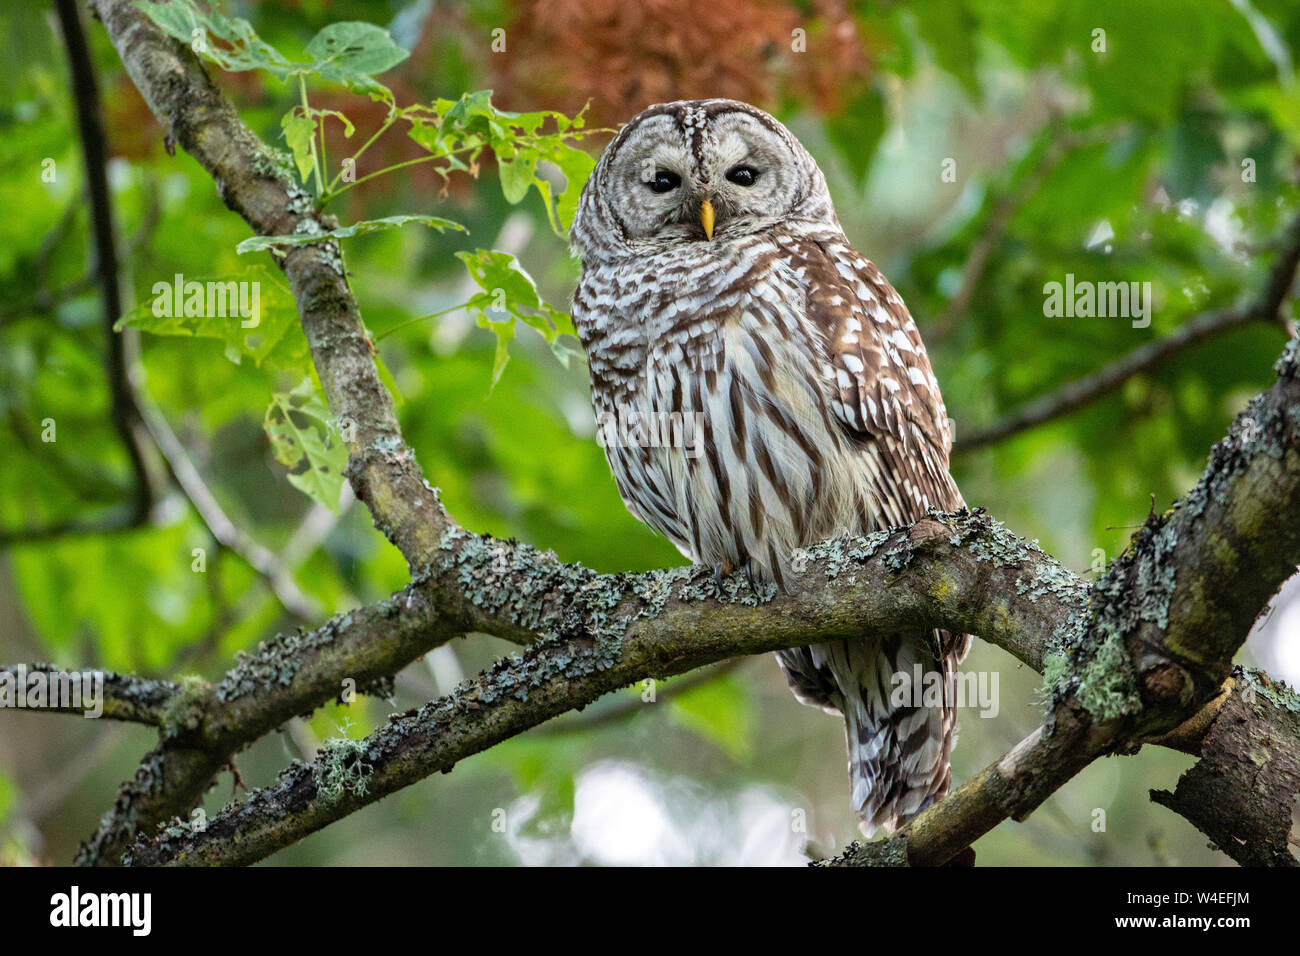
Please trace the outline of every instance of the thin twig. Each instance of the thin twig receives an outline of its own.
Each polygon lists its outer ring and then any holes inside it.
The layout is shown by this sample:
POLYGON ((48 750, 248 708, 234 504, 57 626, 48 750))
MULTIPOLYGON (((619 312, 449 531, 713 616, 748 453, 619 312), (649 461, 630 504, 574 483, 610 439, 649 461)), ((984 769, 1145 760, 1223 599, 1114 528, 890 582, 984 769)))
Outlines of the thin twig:
MULTIPOLYGON (((32 296, 16 303, 0 304, 0 328, 13 324, 18 320, 30 316, 49 316, 61 304, 95 288, 98 282, 98 272, 93 264, 84 274, 54 289, 41 288, 32 296)), ((143 217, 127 242, 120 261, 129 261, 150 243, 161 221, 161 201, 156 189, 151 186, 143 217)), ((46 236, 31 266, 37 282, 43 286, 48 268, 48 259, 65 237, 65 233, 86 203, 79 195, 70 205, 71 216, 66 212, 46 236)))
POLYGON ((34 543, 72 536, 113 533, 144 526, 158 494, 147 462, 143 424, 131 393, 128 363, 124 341, 112 329, 122 310, 112 206, 107 180, 105 138, 101 120, 97 84, 75 0, 56 0, 56 9, 69 59, 72 93, 76 104, 94 242, 94 274, 100 290, 102 319, 106 340, 105 368, 111 394, 111 419, 126 451, 135 478, 131 499, 124 508, 97 519, 72 518, 30 527, 0 530, 0 544, 34 543))
POLYGON ((193 506, 215 540, 239 556, 262 577, 286 611, 303 623, 316 623, 323 615, 323 609, 317 601, 299 588, 291 573, 273 552, 253 539, 229 518, 191 460, 183 444, 173 431, 159 408, 144 393, 137 393, 135 401, 150 435, 166 461, 169 473, 193 506))
POLYGON ((1300 215, 1288 226, 1280 255, 1271 270, 1265 288, 1255 300, 1238 309, 1208 313, 1185 323, 1171 335, 1145 344, 1100 370, 1021 406, 996 423, 960 436, 954 443, 953 455, 989 445, 1077 410, 1114 391, 1135 375, 1155 370, 1192 347, 1248 325, 1277 322, 1300 263, 1300 219, 1300 215))
POLYGON ((1056 137, 1046 150, 1034 169, 1018 188, 1006 188, 993 202, 985 229, 970 249, 963 271, 961 284, 943 312, 926 333, 927 340, 933 343, 945 338, 968 308, 979 287, 992 256, 1003 240, 1009 221, 1019 209, 1034 196, 1047 178, 1072 151, 1112 138, 1115 134, 1115 127, 1110 125, 1082 132, 1062 131, 1059 118, 1054 117, 1049 125, 1056 137))

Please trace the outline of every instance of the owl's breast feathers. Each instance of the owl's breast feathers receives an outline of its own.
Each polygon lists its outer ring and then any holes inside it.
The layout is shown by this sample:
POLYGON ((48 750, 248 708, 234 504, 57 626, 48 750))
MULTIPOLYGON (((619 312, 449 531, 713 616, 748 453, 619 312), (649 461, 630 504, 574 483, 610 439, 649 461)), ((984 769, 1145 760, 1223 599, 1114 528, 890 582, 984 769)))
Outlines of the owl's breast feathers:
POLYGON ((573 299, 575 324, 587 352, 597 418, 652 421, 674 412, 699 429, 694 444, 658 445, 645 441, 606 441, 606 453, 621 493, 632 512, 666 536, 694 560, 731 567, 746 564, 781 581, 792 550, 829 537, 913 520, 931 506, 954 508, 962 501, 946 469, 950 439, 943 403, 916 327, 901 300, 875 266, 852 250, 842 234, 819 227, 792 225, 718 246, 692 244, 655 257, 586 267, 573 299))

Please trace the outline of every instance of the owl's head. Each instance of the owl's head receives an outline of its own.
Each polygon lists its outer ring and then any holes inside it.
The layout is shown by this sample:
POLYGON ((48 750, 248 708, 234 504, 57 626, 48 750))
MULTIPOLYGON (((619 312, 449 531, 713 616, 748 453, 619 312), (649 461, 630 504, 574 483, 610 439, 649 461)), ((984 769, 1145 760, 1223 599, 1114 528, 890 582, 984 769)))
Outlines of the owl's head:
POLYGON ((583 190, 571 232, 572 243, 589 261, 650 254, 687 243, 722 243, 796 219, 838 226, 824 178, 808 152, 782 124, 762 110, 736 100, 715 99, 673 102, 650 107, 633 118, 609 144, 583 190))

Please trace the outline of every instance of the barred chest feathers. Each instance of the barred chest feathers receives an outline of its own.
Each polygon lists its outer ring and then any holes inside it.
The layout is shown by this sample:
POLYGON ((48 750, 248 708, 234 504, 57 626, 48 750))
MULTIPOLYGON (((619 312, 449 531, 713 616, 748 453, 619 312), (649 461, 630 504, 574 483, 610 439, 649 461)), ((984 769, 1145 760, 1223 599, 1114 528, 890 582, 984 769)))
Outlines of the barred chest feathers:
POLYGON ((574 300, 574 320, 591 365, 593 407, 599 423, 635 423, 639 439, 629 442, 627 429, 604 428, 606 455, 627 508, 670 540, 691 560, 730 569, 747 566, 758 578, 782 583, 792 550, 847 531, 866 531, 877 524, 860 449, 831 419, 827 411, 838 396, 824 332, 807 319, 808 280, 770 234, 710 250, 703 263, 696 252, 686 264, 674 250, 637 264, 636 270, 602 266, 585 273, 574 300))

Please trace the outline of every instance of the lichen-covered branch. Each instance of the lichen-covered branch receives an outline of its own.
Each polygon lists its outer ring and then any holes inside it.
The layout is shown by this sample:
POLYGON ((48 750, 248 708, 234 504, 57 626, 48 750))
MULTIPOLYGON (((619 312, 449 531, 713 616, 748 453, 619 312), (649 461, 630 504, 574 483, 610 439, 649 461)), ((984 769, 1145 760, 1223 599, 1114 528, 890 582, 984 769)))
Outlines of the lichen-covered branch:
POLYGON ((215 773, 245 747, 298 714, 307 713, 333 699, 342 699, 348 691, 366 692, 422 654, 464 631, 441 617, 424 594, 410 586, 389 599, 366 608, 338 615, 314 631, 281 635, 261 646, 255 655, 241 655, 234 666, 216 686, 193 677, 179 686, 158 723, 162 738, 158 747, 145 758, 135 776, 123 784, 112 812, 104 816, 96 833, 81 849, 77 862, 83 865, 113 865, 141 829, 148 831, 160 821, 188 811, 207 789, 215 773))
MULTIPOLYGON (((1042 668, 1047 635, 1065 633, 1081 620, 1088 587, 1035 546, 1016 537, 984 513, 929 517, 911 528, 828 542, 808 550, 797 562, 797 595, 755 594, 741 575, 728 578, 720 595, 710 573, 698 568, 604 576, 523 544, 455 531, 446 534, 427 569, 385 602, 337 616, 313 632, 282 635, 244 658, 216 686, 187 680, 171 704, 161 744, 119 794, 117 812, 107 815, 78 862, 112 864, 139 831, 190 809, 217 770, 243 748, 291 718, 339 697, 348 686, 364 692, 424 653, 460 634, 482 631, 526 644, 543 637, 585 643, 634 637, 665 649, 663 674, 680 673, 707 662, 875 628, 943 623, 984 636, 1035 668, 1042 668)), ((580 689, 588 703, 606 692, 595 685, 580 689)))
POLYGON ((1050 634, 1066 634, 1082 621, 1089 588, 1035 546, 1012 535, 984 513, 933 514, 909 528, 822 543, 797 559, 792 594, 754 593, 742 575, 733 575, 719 591, 709 570, 698 567, 631 575, 598 575, 522 545, 456 533, 446 536, 429 578, 418 579, 405 594, 425 593, 431 610, 442 605, 435 583, 454 584, 457 594, 446 618, 463 628, 502 634, 538 633, 542 638, 439 701, 396 717, 363 741, 331 742, 312 765, 294 765, 274 784, 211 820, 201 833, 168 834, 138 842, 129 854, 132 863, 238 864, 252 862, 351 812, 564 712, 583 707, 609 692, 645 678, 676 675, 715 661, 874 630, 935 626, 981 634, 1040 669, 1050 634))
POLYGON ((79 715, 98 709, 98 717, 162 727, 167 706, 178 690, 178 685, 168 681, 145 679, 108 671, 68 671, 47 663, 31 663, 20 665, 0 665, 0 707, 15 707, 17 696, 35 697, 34 684, 43 687, 35 711, 79 715))
POLYGON ((1174 791, 1151 790, 1152 800, 1182 815, 1213 840, 1216 846, 1243 866, 1300 866, 1300 742, 1300 695, 1257 672, 1242 670, 1231 683, 1211 722, 1201 729, 1195 752, 1202 758, 1180 778, 1174 791))

